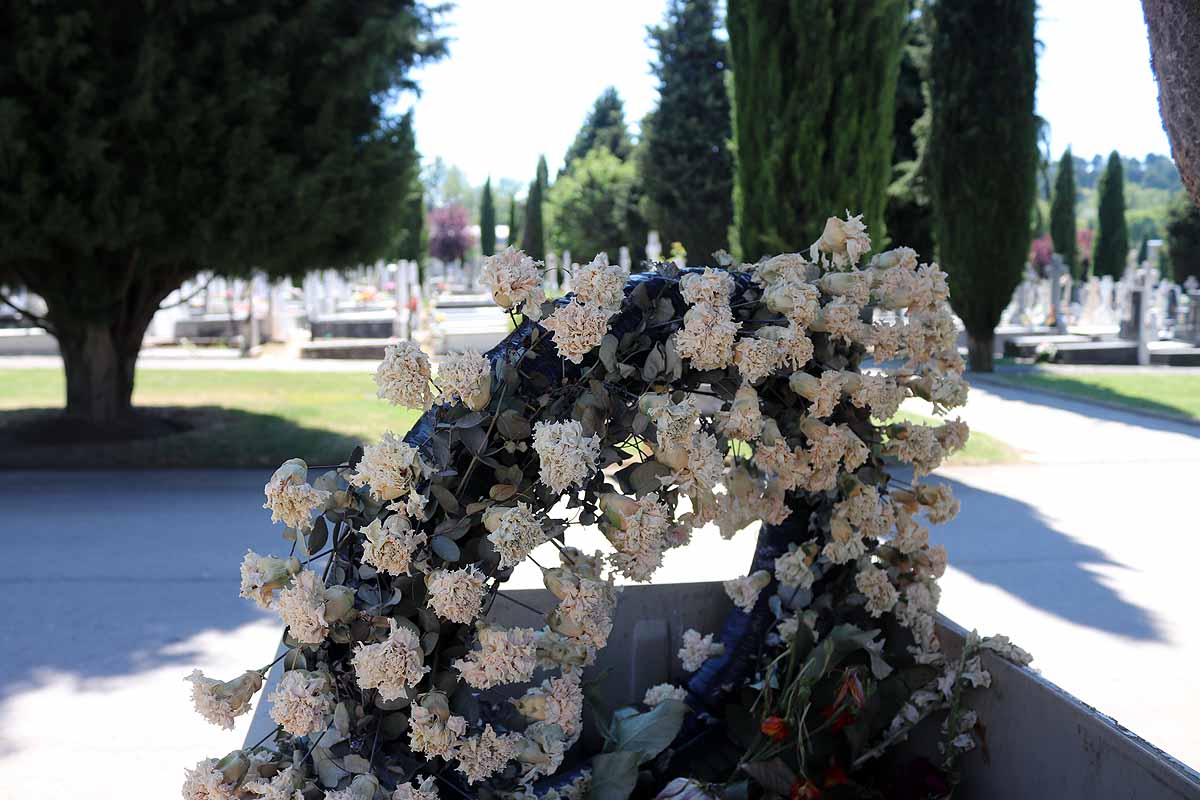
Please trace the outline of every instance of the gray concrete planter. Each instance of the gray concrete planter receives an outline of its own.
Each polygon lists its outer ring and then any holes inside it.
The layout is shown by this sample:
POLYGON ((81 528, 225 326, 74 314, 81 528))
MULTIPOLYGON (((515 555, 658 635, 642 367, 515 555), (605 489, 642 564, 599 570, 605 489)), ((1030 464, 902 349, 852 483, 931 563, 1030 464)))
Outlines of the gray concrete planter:
MULTIPOLYGON (((1039 798, 1058 800, 1094 800, 1098 798, 1189 800, 1200 798, 1200 775, 1032 671, 985 653, 983 659, 992 676, 992 688, 971 695, 971 702, 987 730, 987 757, 979 749, 968 755, 963 764, 964 780, 955 796, 972 800, 1009 800, 1039 798)), ((611 707, 637 702, 649 686, 668 681, 684 684, 687 678, 675 656, 683 630, 691 627, 705 632, 719 630, 730 605, 719 582, 624 587, 609 642, 590 671, 594 675, 610 669, 602 690, 611 707)), ((503 625, 538 626, 540 618, 531 611, 498 598, 488 620, 503 625)), ((557 601, 545 590, 523 590, 509 593, 534 608, 551 610, 557 601)), ((965 631, 942 617, 939 630, 944 648, 952 654, 960 648, 965 631)), ((259 703, 246 742, 255 743, 274 727, 265 710, 265 701, 259 703)), ((278 664, 261 695, 264 699, 277 679, 278 664)))

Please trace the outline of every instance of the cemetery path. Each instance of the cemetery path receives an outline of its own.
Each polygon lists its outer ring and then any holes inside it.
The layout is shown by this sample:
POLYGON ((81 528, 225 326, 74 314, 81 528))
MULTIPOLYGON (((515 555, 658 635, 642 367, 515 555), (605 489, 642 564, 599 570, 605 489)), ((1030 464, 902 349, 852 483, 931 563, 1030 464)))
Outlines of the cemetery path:
MULTIPOLYGON (((117 759, 140 780, 125 796, 150 800, 177 795, 184 768, 207 756, 224 754, 241 743, 249 717, 229 733, 206 724, 192 712, 185 676, 195 667, 225 679, 271 661, 279 637, 276 620, 237 596, 239 559, 244 549, 278 553, 282 541, 260 506, 265 471, 9 472, 1 487, 9 568, 0 582, 8 611, 0 619, 0 800, 102 799, 112 794, 93 779, 117 759), (72 755, 72 770, 59 768, 64 751, 72 755)), ((1033 652, 1045 675, 1191 765, 1200 764, 1200 748, 1192 722, 1200 713, 1200 689, 1190 667, 1200 658, 1190 560, 1184 556, 1197 530, 1194 477, 1200 469, 1200 428, 1007 389, 976 388, 965 420, 1022 451, 1026 462, 1004 466, 943 468, 964 503, 959 519, 932 532, 949 547, 952 566, 943 581, 943 611, 968 628, 1005 633, 1033 652)), ((749 531, 728 542, 709 530, 697 532, 692 547, 670 551, 660 577, 669 582, 722 579, 742 574, 754 542, 749 531)), ((535 572, 517 570, 513 588, 538 584, 535 572)), ((593 530, 572 544, 596 547, 601 535, 593 530)))
POLYGON ((932 537, 948 546, 951 566, 943 582, 942 611, 969 629, 1007 634, 1035 655, 1034 665, 1050 679, 1195 768, 1200 765, 1200 739, 1195 736, 1195 719, 1200 716, 1200 684, 1194 678, 1194 665, 1200 657, 1200 630, 1195 621, 1193 549, 1200 522, 1195 475, 1200 474, 1200 427, 1023 391, 991 385, 973 388, 963 418, 973 426, 1023 451, 1024 463, 984 467, 946 467, 937 472, 952 483, 963 507, 958 519, 933 530, 932 537))

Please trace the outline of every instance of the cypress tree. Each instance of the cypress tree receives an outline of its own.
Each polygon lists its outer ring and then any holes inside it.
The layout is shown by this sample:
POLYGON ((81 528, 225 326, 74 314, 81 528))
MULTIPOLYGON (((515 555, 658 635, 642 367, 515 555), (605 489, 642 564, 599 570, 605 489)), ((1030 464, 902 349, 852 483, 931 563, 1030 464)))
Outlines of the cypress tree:
POLYGON ((543 199, 549 187, 548 174, 548 169, 545 156, 540 155, 536 170, 536 179, 540 187, 543 199))
POLYGON ((1031 208, 1035 196, 1038 161, 1038 120, 1034 112, 1036 69, 1034 34, 1036 0, 990 0, 986 2, 936 2, 932 8, 930 91, 932 107, 929 153, 930 185, 938 259, 949 276, 952 304, 967 328, 970 366, 977 371, 992 371, 995 327, 1019 280, 1029 247, 1031 208))
POLYGON ((545 245, 543 223, 543 191, 541 182, 536 179, 531 182, 526 204, 524 224, 522 230, 521 248, 526 254, 539 261, 544 260, 545 256, 545 245))
POLYGON ((1127 225, 1125 220, 1124 183, 1124 170, 1119 154, 1114 150, 1110 155, 1104 172, 1101 177, 1098 190, 1098 213, 1097 220, 1098 232, 1093 249, 1093 270, 1096 275, 1109 275, 1120 278, 1124 270, 1129 250, 1127 225))
POLYGON ((92 428, 123 423, 132 410, 134 367, 146 328, 163 299, 201 269, 230 274, 255 268, 277 275, 370 262, 393 254, 418 165, 410 124, 387 113, 394 93, 414 87, 409 70, 444 52, 444 42, 433 34, 438 11, 413 0, 390 3, 296 3, 291 0, 263 0, 253 3, 97 3, 92 0, 64 0, 52 3, 7 3, 0 17, 0 283, 23 286, 43 297, 49 310, 41 322, 56 336, 64 362, 67 413, 92 428))
POLYGON ((507 245, 514 246, 518 239, 519 230, 518 225, 519 214, 518 213, 518 203, 515 193, 510 197, 509 207, 508 230, 507 245))
POLYGON ((753 260, 770 253, 801 250, 818 238, 826 218, 835 212, 863 213, 877 242, 885 239, 884 211, 892 159, 895 98, 907 4, 906 0, 855 0, 833 3, 823 0, 741 0, 729 4, 727 19, 733 75, 734 132, 736 157, 735 220, 736 247, 744 260, 753 260))
POLYGON ((480 239, 481 254, 486 257, 492 255, 495 251, 495 239, 496 217, 489 175, 482 189, 480 205, 480 224, 481 228, 480 239))
POLYGON ((667 242, 680 241, 696 263, 705 263, 716 250, 727 248, 728 230, 732 220, 732 158, 727 144, 731 134, 730 105, 725 83, 726 45, 713 34, 717 21, 714 0, 670 0, 664 25, 649 28, 650 37, 659 54, 652 71, 659 81, 660 104, 643 126, 640 165, 649 221, 667 242))
POLYGON ((1079 277, 1075 205, 1076 193, 1074 175, 1074 163, 1070 146, 1064 152, 1058 164, 1050 213, 1050 233, 1054 246, 1054 251, 1059 254, 1074 276, 1079 277))
MULTIPOLYGON (((634 148, 625 121, 623 104, 615 88, 609 86, 600 96, 587 116, 572 145, 568 148, 560 174, 564 174, 574 160, 583 156, 596 147, 604 147, 621 160, 627 159, 634 148)), ((543 179, 541 188, 544 193, 548 187, 543 179)))

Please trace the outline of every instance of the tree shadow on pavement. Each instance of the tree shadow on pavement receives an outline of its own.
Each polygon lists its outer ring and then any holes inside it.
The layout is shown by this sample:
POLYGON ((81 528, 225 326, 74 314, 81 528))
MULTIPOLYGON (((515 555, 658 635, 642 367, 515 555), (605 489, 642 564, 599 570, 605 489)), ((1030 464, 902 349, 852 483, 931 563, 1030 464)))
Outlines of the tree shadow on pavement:
POLYGON ((966 485, 940 475, 940 480, 950 483, 963 509, 953 521, 933 528, 931 539, 947 547, 950 566, 967 574, 977 580, 996 587, 1034 607, 1075 624, 1142 641, 1165 641, 1165 636, 1151 612, 1126 600, 1088 567, 1123 566, 1098 549, 1054 528, 1035 507, 1014 498, 966 485))

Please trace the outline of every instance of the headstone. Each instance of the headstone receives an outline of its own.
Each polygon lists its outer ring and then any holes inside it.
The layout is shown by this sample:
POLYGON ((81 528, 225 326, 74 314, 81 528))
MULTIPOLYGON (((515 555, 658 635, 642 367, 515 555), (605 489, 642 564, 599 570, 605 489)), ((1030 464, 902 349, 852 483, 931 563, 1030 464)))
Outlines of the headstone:
POLYGON ((551 251, 546 253, 543 278, 543 286, 544 290, 547 294, 556 293, 558 290, 558 257, 555 252, 551 251))
POLYGON ((630 251, 627 246, 620 246, 619 251, 618 262, 622 269, 629 271, 632 265, 630 251))
POLYGON ((577 265, 573 263, 570 250, 563 251, 559 290, 565 294, 572 291, 572 285, 573 271, 577 265))
POLYGON ((658 231, 652 229, 648 234, 647 242, 645 250, 647 260, 653 263, 659 262, 662 255, 662 247, 658 231))

